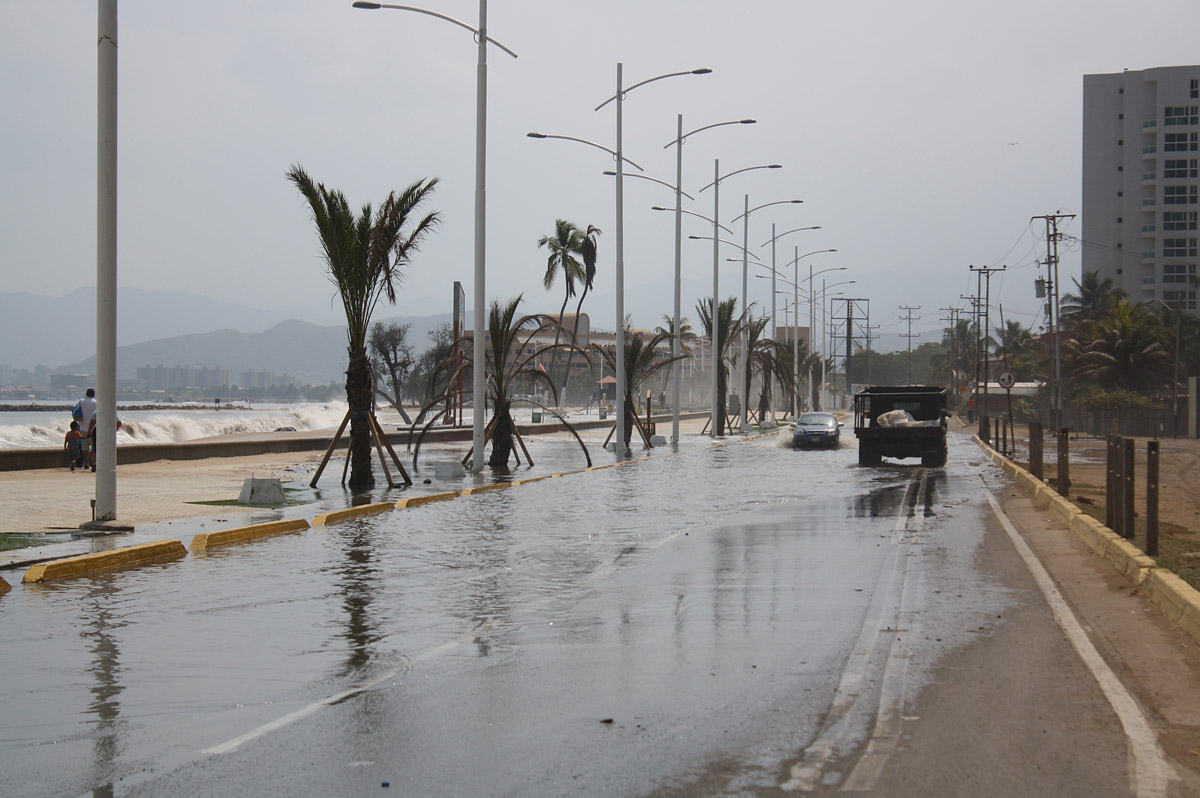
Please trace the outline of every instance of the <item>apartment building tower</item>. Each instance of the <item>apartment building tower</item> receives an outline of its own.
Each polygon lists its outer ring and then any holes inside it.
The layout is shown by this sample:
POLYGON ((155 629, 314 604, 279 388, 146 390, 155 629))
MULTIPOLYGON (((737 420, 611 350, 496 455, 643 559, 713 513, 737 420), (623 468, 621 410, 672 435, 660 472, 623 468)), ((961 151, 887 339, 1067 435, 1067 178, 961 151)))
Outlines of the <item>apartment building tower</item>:
MULTIPOLYGON (((1198 217, 1200 209, 1200 66, 1179 66, 1083 76, 1082 270, 1108 278, 1134 302, 1156 298, 1171 306, 1197 314, 1198 217)), ((1070 283, 1060 286, 1062 294, 1075 289, 1070 283)))

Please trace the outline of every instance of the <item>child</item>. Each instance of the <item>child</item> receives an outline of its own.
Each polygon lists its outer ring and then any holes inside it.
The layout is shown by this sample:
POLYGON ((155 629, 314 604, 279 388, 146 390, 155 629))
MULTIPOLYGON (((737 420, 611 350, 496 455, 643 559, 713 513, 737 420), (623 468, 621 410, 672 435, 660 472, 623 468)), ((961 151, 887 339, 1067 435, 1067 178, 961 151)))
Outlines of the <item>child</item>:
POLYGON ((80 424, 76 421, 72 421, 68 432, 65 437, 64 446, 70 463, 71 471, 74 472, 77 466, 83 468, 84 466, 83 437, 80 431, 80 424))

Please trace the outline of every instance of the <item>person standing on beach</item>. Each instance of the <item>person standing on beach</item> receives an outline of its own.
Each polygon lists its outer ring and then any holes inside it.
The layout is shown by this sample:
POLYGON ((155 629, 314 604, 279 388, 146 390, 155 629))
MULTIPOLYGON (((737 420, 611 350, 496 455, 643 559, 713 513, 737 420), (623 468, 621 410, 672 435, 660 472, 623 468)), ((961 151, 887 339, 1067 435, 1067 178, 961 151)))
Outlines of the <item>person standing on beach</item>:
POLYGON ((80 414, 79 420, 82 429, 86 430, 84 438, 89 442, 85 445, 87 460, 91 467, 92 471, 95 471, 95 447, 96 443, 95 428, 97 405, 94 388, 86 388, 85 397, 79 402, 80 414))

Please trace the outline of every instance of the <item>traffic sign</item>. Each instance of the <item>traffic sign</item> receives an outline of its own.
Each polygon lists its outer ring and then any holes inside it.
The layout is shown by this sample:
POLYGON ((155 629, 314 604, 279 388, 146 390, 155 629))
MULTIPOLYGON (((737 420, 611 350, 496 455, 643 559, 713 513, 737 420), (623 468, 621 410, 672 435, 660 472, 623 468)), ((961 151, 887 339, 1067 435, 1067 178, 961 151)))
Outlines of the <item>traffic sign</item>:
POLYGON ((1015 374, 1010 370, 1006 370, 999 373, 997 380, 999 386, 1007 390, 1011 389, 1015 383, 1015 374))

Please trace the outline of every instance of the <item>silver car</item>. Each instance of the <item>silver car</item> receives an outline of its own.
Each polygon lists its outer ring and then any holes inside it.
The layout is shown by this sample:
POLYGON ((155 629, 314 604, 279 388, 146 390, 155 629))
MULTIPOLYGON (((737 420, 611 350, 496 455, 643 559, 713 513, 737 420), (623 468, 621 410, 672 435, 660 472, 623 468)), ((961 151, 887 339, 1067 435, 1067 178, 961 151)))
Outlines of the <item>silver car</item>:
POLYGON ((810 412, 802 414, 793 426, 793 446, 797 448, 809 446, 824 446, 836 448, 839 444, 841 424, 834 414, 826 412, 810 412))

